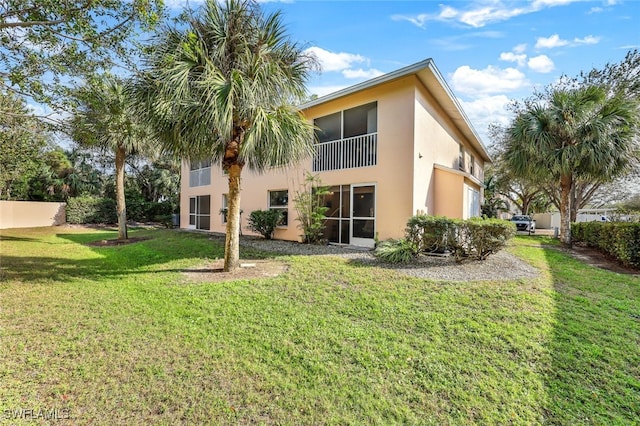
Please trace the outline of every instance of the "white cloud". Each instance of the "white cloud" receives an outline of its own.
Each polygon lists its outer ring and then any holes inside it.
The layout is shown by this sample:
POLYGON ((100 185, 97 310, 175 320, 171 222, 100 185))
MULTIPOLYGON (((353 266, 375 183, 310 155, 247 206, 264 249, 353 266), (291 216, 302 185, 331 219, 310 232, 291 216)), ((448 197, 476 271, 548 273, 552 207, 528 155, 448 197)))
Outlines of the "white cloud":
POLYGON ((456 69, 452 76, 452 81, 454 88, 458 92, 473 96, 480 96, 495 93, 501 93, 515 91, 528 85, 528 81, 522 72, 514 68, 509 68, 503 69, 489 66, 483 70, 477 70, 465 65, 456 69))
POLYGON ((571 41, 560 38, 558 34, 555 34, 549 37, 542 37, 538 38, 535 47, 538 49, 545 48, 549 49, 558 47, 569 46, 573 47, 581 45, 590 44, 598 44, 602 37, 597 37, 592 35, 588 35, 583 38, 575 38, 571 41))
POLYGON ((527 47, 527 44, 526 44, 522 43, 524 44, 520 44, 516 45, 513 49, 513 53, 514 52, 518 54, 521 54, 525 52, 527 47))
POLYGON ((581 39, 580 38, 576 38, 574 39, 574 43, 579 44, 598 44, 601 39, 601 37, 597 37, 590 35, 587 36, 581 39))
POLYGON ((474 126, 483 141, 486 145, 490 145, 492 142, 488 137, 487 131, 490 124, 498 124, 506 127, 510 122, 512 114, 507 108, 511 101, 509 97, 505 95, 497 95, 495 96, 486 96, 468 102, 459 99, 460 104, 474 126))
POLYGON ((499 59, 503 61, 510 62, 515 62, 520 66, 524 66, 525 62, 526 62, 527 56, 526 54, 517 54, 513 52, 502 52, 500 55, 499 59))
POLYGON ((530 58, 527 64, 529 68, 536 72, 541 73, 548 73, 552 71, 555 67, 554 63, 548 56, 544 55, 540 55, 538 56, 530 58))
POLYGON ((557 33, 549 37, 539 37, 536 42, 535 48, 539 49, 542 48, 548 48, 548 49, 565 46, 569 44, 569 41, 561 39, 557 33))
POLYGON ((460 13, 459 17, 459 21, 475 28, 482 27, 489 23, 507 20, 513 17, 527 13, 526 9, 522 8, 515 8, 513 9, 489 6, 460 13))
POLYGON ((395 14, 391 16, 391 20, 400 21, 404 20, 409 22, 419 27, 425 29, 427 21, 435 20, 439 20, 432 15, 426 14, 420 14, 412 16, 395 14))
POLYGON ((377 77, 385 73, 374 68, 366 70, 360 68, 358 69, 347 69, 342 71, 343 77, 351 79, 368 79, 377 77))
POLYGON ((316 46, 305 49, 305 53, 311 53, 316 57, 322 67, 322 71, 330 72, 331 71, 340 71, 350 69, 354 63, 366 63, 369 61, 361 55, 342 52, 338 53, 331 52, 316 46))
POLYGON ((464 9, 458 9, 451 6, 441 5, 439 13, 424 13, 416 15, 402 15, 398 14, 390 16, 393 20, 402 21, 408 21, 421 28, 425 28, 427 23, 431 21, 450 22, 455 22, 462 23, 477 28, 482 27, 490 23, 504 21, 514 17, 539 11, 547 8, 565 5, 582 0, 537 0, 529 3, 511 2, 515 7, 499 1, 485 2, 487 1, 479 1, 471 2, 469 6, 464 9))

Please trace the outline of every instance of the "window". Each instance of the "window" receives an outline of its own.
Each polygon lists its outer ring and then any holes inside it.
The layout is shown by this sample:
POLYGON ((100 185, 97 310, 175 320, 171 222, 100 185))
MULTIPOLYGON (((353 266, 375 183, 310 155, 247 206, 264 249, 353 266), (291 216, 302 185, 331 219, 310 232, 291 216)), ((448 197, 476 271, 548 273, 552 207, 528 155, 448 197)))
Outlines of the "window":
POLYGON ((221 212, 222 220, 222 224, 226 224, 227 223, 228 203, 228 195, 223 193, 222 198, 222 203, 221 212))
POLYGON ((210 230, 210 195, 190 197, 189 216, 189 227, 195 229, 210 230))
POLYGON ((190 164, 190 187, 194 187, 207 185, 211 185, 211 160, 207 160, 203 161, 195 161, 190 164))
POLYGON ((281 212, 283 218, 279 226, 288 226, 288 190, 278 190, 276 191, 269 191, 269 201, 268 208, 272 210, 277 210, 281 212))
POLYGON ((316 154, 313 161, 313 171, 323 171, 372 166, 377 165, 377 102, 374 102, 314 119, 317 140, 316 149, 316 154))
POLYGON ((476 190, 468 187, 468 217, 476 217, 480 216, 480 193, 476 190))
POLYGON ((470 155, 469 164, 469 173, 473 176, 475 176, 475 157, 472 155, 470 155))
POLYGON ((465 154, 464 149, 461 144, 459 150, 458 166, 459 170, 464 171, 465 171, 465 154))

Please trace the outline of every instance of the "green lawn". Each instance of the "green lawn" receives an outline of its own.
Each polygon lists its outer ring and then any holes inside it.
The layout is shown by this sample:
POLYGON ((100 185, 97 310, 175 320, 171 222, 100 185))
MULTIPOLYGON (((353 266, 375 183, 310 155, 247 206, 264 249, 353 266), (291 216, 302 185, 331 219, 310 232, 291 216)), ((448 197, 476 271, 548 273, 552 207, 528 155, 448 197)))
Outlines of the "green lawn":
MULTIPOLYGON (((519 236, 510 250, 542 270, 540 278, 534 280, 454 283, 425 281, 331 257, 279 257, 291 267, 278 278, 209 283, 191 283, 181 271, 222 256, 222 247, 204 235, 164 230, 136 230, 130 235, 151 238, 128 246, 95 248, 82 243, 114 237, 116 232, 43 228, 0 232, 0 424, 33 424, 32 419, 13 419, 14 410, 55 410, 72 418, 55 424, 422 424, 635 424, 640 418, 640 279, 594 269, 544 245, 548 240, 519 236)), ((247 251, 242 256, 256 259, 266 255, 247 251)))

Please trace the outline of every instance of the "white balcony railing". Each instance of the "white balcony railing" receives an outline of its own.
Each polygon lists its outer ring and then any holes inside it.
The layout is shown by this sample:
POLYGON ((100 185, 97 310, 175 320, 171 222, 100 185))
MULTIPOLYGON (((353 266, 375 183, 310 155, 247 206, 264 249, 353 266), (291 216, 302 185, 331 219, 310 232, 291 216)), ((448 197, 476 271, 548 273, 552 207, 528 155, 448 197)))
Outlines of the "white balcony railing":
POLYGON ((343 139, 320 143, 315 145, 315 153, 313 161, 313 171, 315 172, 354 168, 373 166, 377 165, 377 133, 371 133, 369 134, 343 139))

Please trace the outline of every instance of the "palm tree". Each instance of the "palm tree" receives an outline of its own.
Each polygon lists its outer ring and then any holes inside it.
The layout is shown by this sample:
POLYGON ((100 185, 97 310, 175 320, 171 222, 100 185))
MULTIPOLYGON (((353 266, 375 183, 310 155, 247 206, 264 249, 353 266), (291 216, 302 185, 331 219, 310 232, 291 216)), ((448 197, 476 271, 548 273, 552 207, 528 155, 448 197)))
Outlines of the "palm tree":
POLYGON ((125 193, 125 164, 127 156, 135 154, 142 150, 151 150, 153 146, 148 129, 134 112, 131 95, 125 90, 125 83, 112 76, 106 76, 102 81, 83 87, 79 93, 80 107, 71 120, 72 136, 81 146, 97 148, 112 152, 115 156, 115 171, 116 205, 118 224, 118 239, 124 240, 128 239, 125 193))
POLYGON ((316 66, 313 58, 304 54, 302 47, 286 36, 280 12, 264 15, 254 0, 228 0, 223 5, 214 0, 207 0, 198 14, 189 14, 183 27, 163 29, 153 41, 147 61, 147 69, 136 88, 140 103, 166 150, 191 161, 207 158, 220 165, 228 175, 228 218, 226 232, 224 271, 229 271, 239 267, 240 195, 241 172, 245 167, 258 172, 296 162, 312 153, 313 139, 312 127, 292 105, 305 97, 305 84, 310 71, 316 66))
POLYGON ((612 94, 599 85, 582 87, 556 88, 550 92, 547 103, 527 103, 514 120, 509 129, 504 158, 517 176, 553 179, 560 189, 561 239, 564 244, 571 245, 570 222, 570 195, 575 183, 580 179, 589 179, 593 180, 612 179, 624 173, 638 161, 637 136, 637 101, 630 100, 619 94, 612 94))

